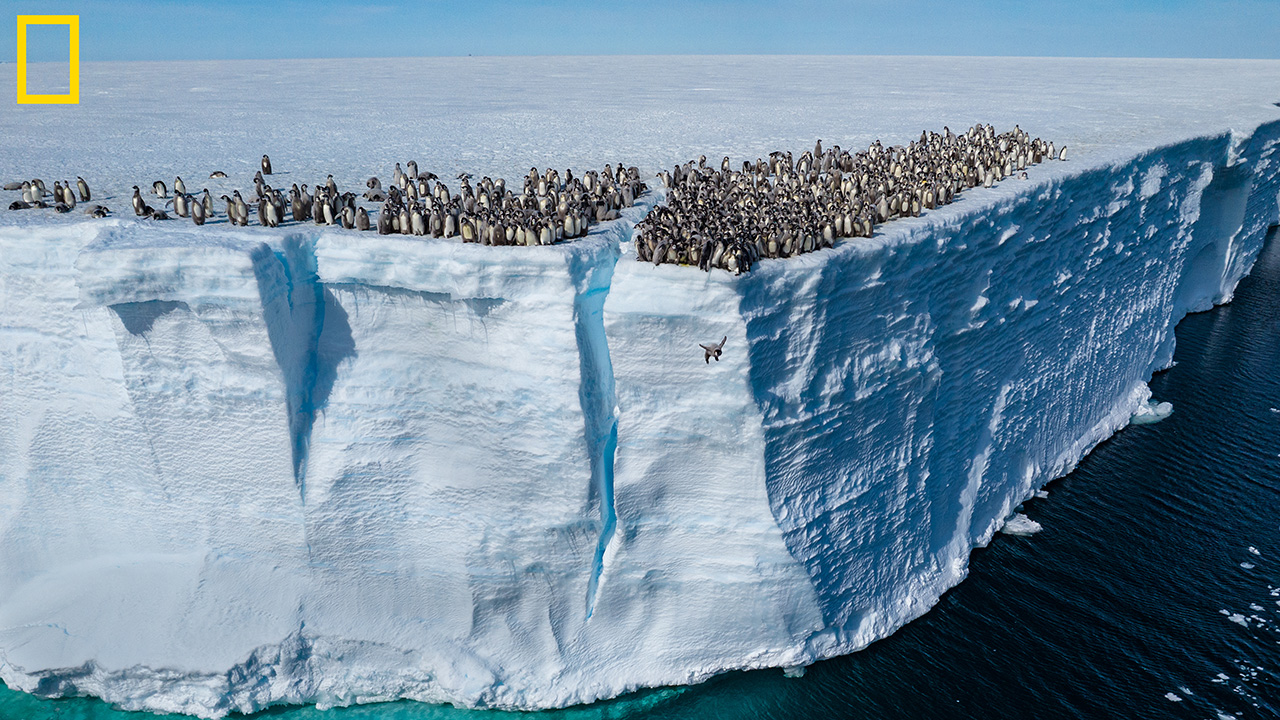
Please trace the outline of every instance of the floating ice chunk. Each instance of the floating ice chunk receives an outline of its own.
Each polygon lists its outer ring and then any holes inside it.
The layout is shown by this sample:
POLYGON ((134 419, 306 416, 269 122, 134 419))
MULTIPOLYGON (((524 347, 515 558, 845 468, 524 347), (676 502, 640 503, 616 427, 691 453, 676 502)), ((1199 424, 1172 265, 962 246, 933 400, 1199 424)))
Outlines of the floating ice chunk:
POLYGON ((1253 563, 1245 562, 1241 562, 1240 567, 1247 570, 1251 570, 1256 567, 1253 563))
POLYGON ((1226 615, 1228 620, 1247 628, 1249 627, 1248 619, 1240 613, 1230 613, 1226 615))
POLYGON ((1036 491, 1034 496, 1039 499, 1047 499, 1049 496, 1049 491, 1041 489, 1036 491))
POLYGON ((1176 694, 1172 692, 1167 692, 1164 697, 1168 700, 1172 702, 1182 702, 1183 698, 1176 694))
POLYGON ((1173 412, 1173 407, 1171 403, 1167 402, 1158 402, 1154 400, 1148 400, 1132 415, 1130 423, 1137 425, 1154 424, 1168 417, 1173 412))
POLYGON ((1259 550, 1255 547, 1252 546, 1248 547, 1248 551, 1256 556, 1260 556, 1261 554, 1259 550))
POLYGON ((804 676, 806 672, 806 666, 791 666, 789 667, 783 667, 783 673, 784 677, 791 678, 800 678, 804 676))
POLYGON ((1185 695, 1189 696, 1193 696, 1195 693, 1185 686, 1178 686, 1178 690, 1181 691, 1185 695))
POLYGON ((1022 514, 1016 514, 1006 522, 1001 531, 1009 535, 1030 536, 1042 530, 1042 526, 1037 522, 1022 514))

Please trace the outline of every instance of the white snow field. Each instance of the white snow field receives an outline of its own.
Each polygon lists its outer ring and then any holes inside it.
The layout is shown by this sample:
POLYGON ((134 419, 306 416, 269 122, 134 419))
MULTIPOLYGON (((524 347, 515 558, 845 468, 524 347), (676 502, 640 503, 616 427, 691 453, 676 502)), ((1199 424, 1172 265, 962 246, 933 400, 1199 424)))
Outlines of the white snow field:
POLYGON ((1258 254, 1280 196, 1280 62, 906 58, 666 58, 655 57, 85 64, 79 106, 6 106, 0 117, 0 180, 85 178, 116 216, 105 220, 0 205, 0 679, 40 696, 91 694, 123 707, 215 717, 279 703, 347 704, 399 698, 528 709, 588 702, 647 686, 693 683, 729 669, 800 666, 862 648, 921 615, 965 575, 970 551, 991 539, 1018 506, 1147 406, 1147 379, 1172 360, 1175 324, 1186 314, 1227 300, 1258 254), (936 211, 879 226, 875 237, 789 260, 765 260, 746 276, 634 262, 630 231, 659 193, 581 241, 547 248, 488 247, 292 224, 273 230, 212 225, 135 220, 128 188, 181 174, 192 188, 248 190, 261 153, 271 153, 277 185, 334 179, 351 190, 409 158, 446 179, 463 170, 518 179, 530 166, 587 169, 620 162, 652 172, 699 154, 743 160, 822 142, 855 149, 982 121, 1068 145, 1068 162, 1048 162, 936 211), (724 356, 707 364, 698 345, 726 337, 724 356))

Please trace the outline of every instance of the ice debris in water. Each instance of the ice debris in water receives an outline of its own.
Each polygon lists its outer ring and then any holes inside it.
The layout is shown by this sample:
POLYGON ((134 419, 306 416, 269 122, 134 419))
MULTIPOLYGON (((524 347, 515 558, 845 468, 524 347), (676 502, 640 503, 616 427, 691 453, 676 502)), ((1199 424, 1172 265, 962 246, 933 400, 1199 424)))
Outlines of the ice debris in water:
POLYGON ((1172 692, 1167 692, 1164 697, 1172 702, 1182 702, 1183 698, 1172 692))
POLYGON ((1260 556, 1261 554, 1257 548, 1253 546, 1249 546, 1248 551, 1252 554, 1256 556, 1260 556))
POLYGON ((1227 610, 1223 609, 1219 611, 1228 618, 1229 621, 1236 623, 1242 626, 1248 628, 1249 624, 1245 616, 1239 613, 1232 613, 1227 610))
POLYGON ((1042 530, 1042 526, 1037 522, 1022 514, 1016 514, 1006 522, 1001 531, 1007 534, 1022 536, 1030 536, 1042 530))
POLYGON ((1043 489, 1035 491, 1035 497, 1039 499, 1045 499, 1049 497, 1049 492, 1043 489))
POLYGON ((1256 567, 1253 563, 1245 562, 1241 562, 1240 565, 1241 568, 1248 570, 1254 569, 1256 567))
POLYGON ((1148 400, 1131 416, 1131 423, 1137 425, 1154 424, 1168 417, 1173 412, 1173 407, 1171 403, 1167 402, 1158 402, 1154 400, 1148 400))

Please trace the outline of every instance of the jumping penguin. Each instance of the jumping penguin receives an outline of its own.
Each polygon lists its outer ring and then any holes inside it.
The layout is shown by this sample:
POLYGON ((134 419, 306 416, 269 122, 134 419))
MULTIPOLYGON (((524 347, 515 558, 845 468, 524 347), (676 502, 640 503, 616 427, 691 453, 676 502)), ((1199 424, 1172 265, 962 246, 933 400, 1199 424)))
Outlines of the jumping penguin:
POLYGON ((727 336, 725 336, 719 344, 709 346, 701 344, 698 346, 704 349, 705 353, 704 360, 708 365, 713 356, 718 362, 722 353, 724 345, 727 341, 727 336))

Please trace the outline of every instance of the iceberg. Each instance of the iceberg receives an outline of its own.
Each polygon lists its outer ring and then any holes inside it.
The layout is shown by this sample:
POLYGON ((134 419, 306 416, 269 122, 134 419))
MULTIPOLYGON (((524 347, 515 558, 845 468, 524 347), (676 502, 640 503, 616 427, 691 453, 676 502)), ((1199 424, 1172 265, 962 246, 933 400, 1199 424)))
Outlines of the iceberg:
MULTIPOLYGON (((1280 217, 1280 123, 1268 104, 1233 86, 1235 115, 1184 122, 1162 137, 1105 144, 1084 124, 1054 130, 1075 148, 1072 161, 964 194, 959 202, 800 258, 764 261, 745 276, 636 262, 631 228, 663 196, 656 190, 581 241, 548 247, 492 247, 292 225, 274 229, 0 214, 0 680, 39 696, 96 695, 123 708, 219 717, 287 702, 335 706, 400 698, 530 710, 589 702, 646 687, 695 683, 727 670, 780 667, 795 675, 815 661, 859 650, 923 614, 966 575, 969 554, 1003 529, 1035 530, 1015 509, 1148 406, 1150 375, 1171 363, 1177 321, 1229 299, 1280 217), (700 345, 726 337, 723 356, 707 363, 700 345)), ((666 144, 642 155, 649 171, 683 148, 666 144)), ((1114 63, 1139 77, 1162 77, 1169 67, 1114 63)), ((299 154, 300 175, 324 166, 299 154)))

